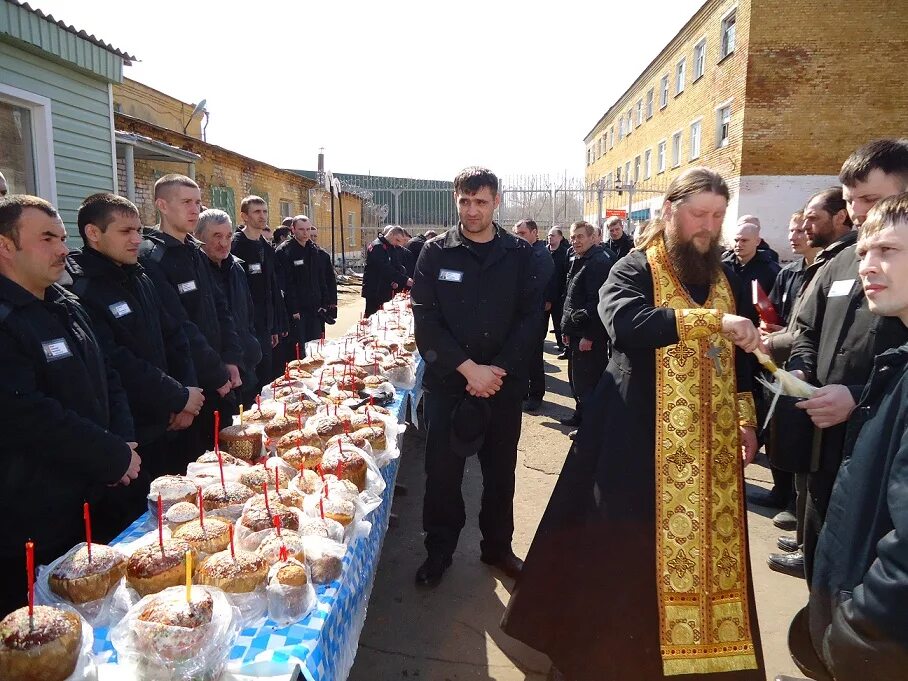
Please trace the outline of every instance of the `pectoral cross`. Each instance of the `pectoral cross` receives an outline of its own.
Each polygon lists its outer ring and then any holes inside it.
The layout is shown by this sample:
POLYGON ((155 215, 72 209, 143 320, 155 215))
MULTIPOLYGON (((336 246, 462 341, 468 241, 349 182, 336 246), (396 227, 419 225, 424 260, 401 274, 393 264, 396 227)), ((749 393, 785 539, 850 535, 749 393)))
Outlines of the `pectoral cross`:
POLYGON ((721 348, 712 344, 706 354, 707 357, 713 360, 717 376, 722 376, 721 353, 721 348))

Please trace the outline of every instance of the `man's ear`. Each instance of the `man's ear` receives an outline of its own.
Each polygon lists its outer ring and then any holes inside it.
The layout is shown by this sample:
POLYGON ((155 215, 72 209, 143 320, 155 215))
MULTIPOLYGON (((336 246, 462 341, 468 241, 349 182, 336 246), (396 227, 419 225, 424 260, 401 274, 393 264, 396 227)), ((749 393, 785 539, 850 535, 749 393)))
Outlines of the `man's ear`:
POLYGON ((671 220, 673 215, 673 206, 671 201, 666 200, 663 204, 662 211, 662 219, 667 222, 671 220))
POLYGON ((86 240, 91 243, 94 244, 98 242, 102 233, 102 232, 97 226, 92 223, 90 223, 85 226, 85 230, 86 240))

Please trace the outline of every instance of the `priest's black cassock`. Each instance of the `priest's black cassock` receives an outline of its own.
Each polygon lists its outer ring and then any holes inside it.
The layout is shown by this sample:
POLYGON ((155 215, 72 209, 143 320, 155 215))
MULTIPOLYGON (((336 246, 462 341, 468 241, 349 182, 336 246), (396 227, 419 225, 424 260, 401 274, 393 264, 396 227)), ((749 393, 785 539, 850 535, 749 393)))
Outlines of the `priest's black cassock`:
MULTIPOLYGON (((715 659, 698 660, 684 673, 683 649, 673 651, 682 659, 669 669, 662 664, 665 647, 657 574, 656 431, 657 350, 679 344, 679 323, 673 308, 654 306, 653 249, 633 252, 616 264, 601 290, 599 311, 613 344, 613 356, 599 384, 578 436, 568 455, 502 621, 504 632, 547 654, 569 681, 654 681, 662 679, 717 681, 761 681, 765 679, 747 547, 746 518, 743 501, 743 464, 730 467, 743 549, 738 553, 741 573, 740 601, 746 617, 738 618, 750 663, 728 662, 720 643, 715 659)), ((738 395, 750 391, 756 364, 750 355, 727 344, 727 369, 735 369, 738 395)), ((749 293, 729 268, 725 270, 730 311, 757 321, 749 293)), ((709 286, 685 287, 675 278, 694 309, 712 300, 709 286)), ((714 363, 703 356, 701 371, 714 363)), ((659 237, 662 260, 668 266, 662 241, 659 237)))

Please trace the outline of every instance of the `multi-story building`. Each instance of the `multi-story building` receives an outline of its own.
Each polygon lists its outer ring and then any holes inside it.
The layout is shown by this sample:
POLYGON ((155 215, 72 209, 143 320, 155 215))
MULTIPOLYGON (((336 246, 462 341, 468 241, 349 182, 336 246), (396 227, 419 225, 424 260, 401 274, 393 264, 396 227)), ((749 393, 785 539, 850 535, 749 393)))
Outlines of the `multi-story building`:
POLYGON ((677 175, 690 167, 704 165, 721 172, 733 193, 726 217, 726 235, 741 214, 755 214, 761 219, 764 237, 780 252, 789 253, 786 238, 789 217, 813 193, 835 184, 840 164, 858 145, 875 138, 904 135, 908 129, 908 93, 890 59, 903 52, 908 16, 904 0, 883 0, 871 3, 771 0, 707 0, 585 137, 587 197, 584 213, 592 221, 615 209, 631 210, 631 221, 647 221, 661 210, 662 192, 677 175))

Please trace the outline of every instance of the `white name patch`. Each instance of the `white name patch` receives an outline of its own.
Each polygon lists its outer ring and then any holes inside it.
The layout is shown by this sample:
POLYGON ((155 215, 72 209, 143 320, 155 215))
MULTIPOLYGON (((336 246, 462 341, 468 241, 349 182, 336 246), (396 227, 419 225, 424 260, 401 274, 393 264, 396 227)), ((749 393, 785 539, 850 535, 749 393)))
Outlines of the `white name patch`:
POLYGON ((853 287, 855 281, 853 278, 848 280, 838 280, 833 283, 829 290, 827 297, 837 297, 849 295, 853 287))
POLYGON ((460 283, 463 281, 463 271, 458 271, 443 269, 441 269, 439 273, 438 280, 440 281, 444 281, 460 283))
POLYGON ((73 356, 65 339, 59 338, 43 342, 42 347, 47 361, 50 362, 73 356))
POLYGON ((259 263, 250 263, 248 267, 248 274, 262 274, 262 265, 259 263))
POLYGON ((127 302, 121 301, 108 306, 111 312, 115 318, 121 318, 132 313, 131 309, 127 302))
POLYGON ((184 294, 198 290, 197 289, 196 280, 191 280, 186 282, 180 283, 177 288, 180 294, 184 294))
POLYGON ((293 261, 293 265, 296 266, 300 266, 305 265, 305 260, 301 259, 293 261))

